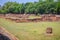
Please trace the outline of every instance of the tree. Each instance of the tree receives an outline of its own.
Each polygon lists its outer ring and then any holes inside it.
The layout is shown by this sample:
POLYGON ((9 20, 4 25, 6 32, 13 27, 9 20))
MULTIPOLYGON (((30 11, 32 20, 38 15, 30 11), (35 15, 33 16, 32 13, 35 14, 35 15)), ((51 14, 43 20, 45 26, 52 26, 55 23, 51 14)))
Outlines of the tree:
POLYGON ((32 14, 32 13, 37 15, 38 14, 43 14, 47 13, 50 14, 50 13, 54 14, 58 13, 59 15, 60 11, 59 12, 60 8, 60 0, 55 1, 53 0, 46 0, 42 1, 44 0, 39 0, 39 2, 32 2, 24 3, 26 4, 20 3, 20 4, 16 2, 9 2, 5 3, 1 8, 0 6, 0 13, 21 13, 19 14, 27 13, 32 14))
POLYGON ((8 2, 4 4, 3 9, 7 9, 8 13, 23 13, 24 9, 24 8, 23 4, 19 4, 15 2, 8 2))
POLYGON ((33 7, 33 3, 26 3, 25 6, 25 13, 33 13, 34 8, 33 7))
POLYGON ((60 14, 60 0, 58 0, 57 5, 57 14, 60 14))
POLYGON ((43 0, 39 0, 39 2, 43 2, 43 0))
POLYGON ((45 0, 48 2, 54 2, 54 0, 45 0))

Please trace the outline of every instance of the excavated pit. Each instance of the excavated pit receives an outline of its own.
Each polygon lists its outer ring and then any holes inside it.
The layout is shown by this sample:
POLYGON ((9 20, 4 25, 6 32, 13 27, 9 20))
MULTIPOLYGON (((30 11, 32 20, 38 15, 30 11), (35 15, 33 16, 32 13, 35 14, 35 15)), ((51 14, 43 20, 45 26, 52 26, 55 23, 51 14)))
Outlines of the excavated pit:
POLYGON ((8 37, 2 34, 0 34, 0 40, 10 40, 8 37))
POLYGON ((9 32, 4 28, 2 27, 0 27, 0 40, 19 40, 19 39, 9 32))

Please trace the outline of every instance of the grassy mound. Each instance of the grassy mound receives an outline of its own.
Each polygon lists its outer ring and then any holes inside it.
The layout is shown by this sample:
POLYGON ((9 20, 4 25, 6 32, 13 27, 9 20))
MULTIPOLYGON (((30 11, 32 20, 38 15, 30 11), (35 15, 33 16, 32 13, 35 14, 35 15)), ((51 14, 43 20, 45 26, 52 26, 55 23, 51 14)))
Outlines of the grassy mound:
POLYGON ((60 28, 60 22, 42 22, 32 23, 34 22, 28 23, 17 23, 7 20, 0 18, 0 26, 2 26, 7 29, 7 30, 13 34, 21 40, 60 40, 60 30, 59 32, 60 28), (52 27, 53 29, 53 34, 55 35, 51 36, 47 36, 44 34, 46 31, 47 26, 48 27, 52 27))

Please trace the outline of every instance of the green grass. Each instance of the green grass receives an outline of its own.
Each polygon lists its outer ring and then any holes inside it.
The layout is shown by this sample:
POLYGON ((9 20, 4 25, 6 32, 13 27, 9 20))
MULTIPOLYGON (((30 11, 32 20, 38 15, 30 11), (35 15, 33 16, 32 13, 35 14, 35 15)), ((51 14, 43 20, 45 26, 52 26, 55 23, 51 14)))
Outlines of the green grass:
POLYGON ((32 23, 34 22, 26 23, 17 23, 10 21, 0 18, 0 26, 4 27, 5 28, 10 32, 16 36, 18 38, 20 39, 18 40, 60 40, 60 22, 38 22, 34 23, 36 22, 32 23), (44 34, 45 32, 47 27, 52 27, 53 29, 53 36, 48 36, 44 34))

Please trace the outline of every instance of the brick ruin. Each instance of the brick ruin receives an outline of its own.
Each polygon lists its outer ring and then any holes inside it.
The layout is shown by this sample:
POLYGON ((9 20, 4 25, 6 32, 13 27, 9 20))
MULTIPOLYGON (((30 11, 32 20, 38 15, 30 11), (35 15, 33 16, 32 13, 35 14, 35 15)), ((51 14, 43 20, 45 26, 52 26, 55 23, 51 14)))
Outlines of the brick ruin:
POLYGON ((52 28, 50 27, 49 26, 46 30, 46 34, 52 34, 53 32, 52 28))
POLYGON ((0 18, 1 16, 4 17, 6 19, 18 22, 34 22, 47 21, 60 21, 60 15, 48 14, 46 14, 40 15, 40 18, 35 18, 31 19, 28 17, 32 15, 29 14, 7 14, 3 16, 1 14, 0 18))

